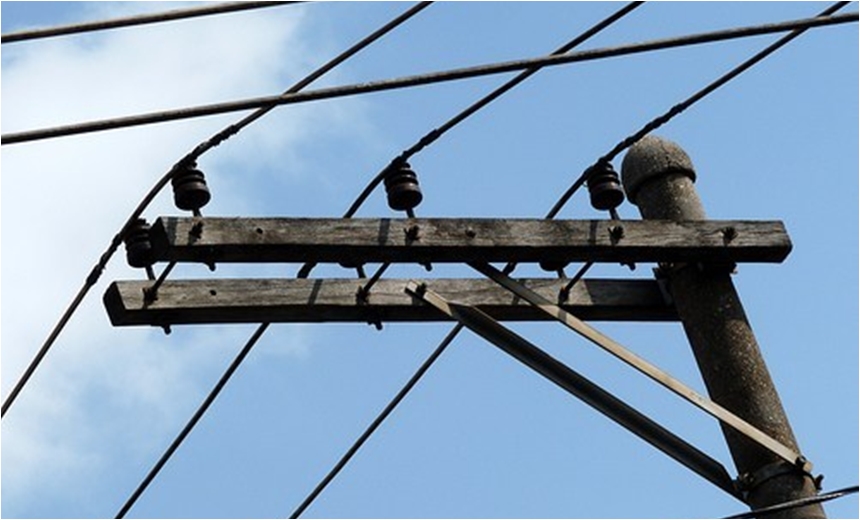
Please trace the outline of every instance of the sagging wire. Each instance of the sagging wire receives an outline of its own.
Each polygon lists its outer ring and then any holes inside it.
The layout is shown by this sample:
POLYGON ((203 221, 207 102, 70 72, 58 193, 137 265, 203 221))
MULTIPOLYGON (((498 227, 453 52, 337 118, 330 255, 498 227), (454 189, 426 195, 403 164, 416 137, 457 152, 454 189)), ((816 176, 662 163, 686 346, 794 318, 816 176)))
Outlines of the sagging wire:
MULTIPOLYGON (((743 62, 671 108, 666 112, 648 122, 641 129, 622 140, 603 156, 592 166, 586 169, 562 195, 551 208, 544 218, 549 219, 554 219, 570 199, 589 179, 592 172, 601 165, 608 165, 620 153, 634 144, 653 131, 667 123, 693 105, 755 65, 805 32, 809 27, 802 27, 794 30, 790 33, 743 62)), ((851 3, 849 2, 837 2, 817 15, 814 19, 819 19, 830 16, 851 3)), ((587 262, 577 275, 580 279, 593 266, 593 262, 587 262)), ((573 285, 568 283, 562 290, 559 296, 568 295, 573 285)), ((506 275, 512 273, 516 264, 509 263, 503 271, 506 275)), ((611 216, 613 220, 618 220, 617 213, 611 216)))
POLYGON ((214 115, 258 108, 271 105, 287 105, 426 85, 516 71, 536 67, 556 66, 680 47, 738 39, 794 30, 829 26, 857 22, 858 13, 821 17, 721 30, 679 37, 654 40, 646 42, 538 58, 531 58, 376 81, 320 89, 306 92, 254 98, 128 116, 6 134, 0 136, 0 146, 117 129, 214 115))
POLYGON ((458 323, 445 337, 408 381, 382 411, 352 445, 313 490, 303 501, 290 516, 291 520, 298 518, 314 501, 347 464, 363 445, 409 393, 453 341, 464 326, 458 323))
MULTIPOLYGON (((143 198, 100 257, 81 287, 54 327, 37 353, 7 397, 0 408, 0 419, 4 416, 31 377, 90 290, 97 282, 111 258, 123 241, 128 231, 133 228, 144 211, 173 177, 193 166, 202 155, 273 109, 277 105, 267 104, 235 124, 228 127, 200 144, 173 165, 170 170, 163 175, 143 198)), ((430 5, 433 2, 420 2, 392 20, 328 62, 288 89, 285 94, 296 93, 332 69, 359 52, 430 5)))
MULTIPOLYGON (((421 151, 448 131, 539 70, 539 66, 524 72, 493 91, 423 137, 419 141, 396 158, 374 178, 370 182, 346 212, 343 218, 352 218, 373 190, 396 169, 409 168, 406 160, 421 151)), ((435 350, 419 368, 409 381, 348 450, 293 513, 290 518, 298 518, 315 500, 405 397, 418 381, 431 367, 442 353, 465 327, 459 323, 453 327, 435 350)), ((643 2, 631 2, 594 26, 555 52, 564 53, 595 35, 641 5, 643 2)), ((307 277, 316 265, 308 262, 301 269, 298 276, 307 277)), ((380 275, 389 264, 383 264, 376 273, 380 275)), ((411 230, 406 229, 407 239, 411 230)), ((413 218, 415 214, 409 213, 408 217, 413 218)), ((358 290, 366 289, 369 284, 358 290)), ((417 229, 411 232, 417 234, 417 229)))

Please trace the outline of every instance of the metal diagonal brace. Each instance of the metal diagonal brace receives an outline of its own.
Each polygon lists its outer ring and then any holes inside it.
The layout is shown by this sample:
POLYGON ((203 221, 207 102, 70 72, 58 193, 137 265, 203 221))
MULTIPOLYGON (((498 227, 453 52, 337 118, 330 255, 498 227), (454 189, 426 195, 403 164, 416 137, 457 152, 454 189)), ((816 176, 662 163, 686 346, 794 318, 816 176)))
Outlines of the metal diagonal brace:
POLYGON ((791 464, 808 473, 812 471, 812 464, 802 456, 720 405, 700 394, 679 380, 647 361, 579 319, 490 265, 485 263, 469 263, 470 266, 543 312, 553 317, 583 337, 634 368, 720 421, 728 425, 791 464))
POLYGON ((506 328, 484 313, 473 307, 449 302, 436 293, 427 289, 425 285, 411 280, 405 289, 407 293, 424 301, 468 328, 589 405, 739 500, 744 501, 725 468, 720 463, 653 421, 586 378, 549 355, 533 344, 506 328))

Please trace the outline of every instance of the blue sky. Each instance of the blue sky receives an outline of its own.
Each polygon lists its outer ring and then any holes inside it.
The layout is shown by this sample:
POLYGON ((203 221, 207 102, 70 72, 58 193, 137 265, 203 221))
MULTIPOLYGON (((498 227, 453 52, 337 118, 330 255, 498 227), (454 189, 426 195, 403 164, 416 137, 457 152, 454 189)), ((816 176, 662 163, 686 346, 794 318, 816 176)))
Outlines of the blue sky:
MULTIPOLYGON (((783 219, 795 247, 783 265, 740 265, 737 286, 803 452, 825 476, 825 490, 858 482, 858 30, 852 25, 812 31, 656 132, 683 145, 699 171, 698 190, 711 219, 783 219)), ((470 333, 464 333, 312 507, 306 517, 718 517, 742 511, 744 506, 470 333)), ((111 328, 99 298, 110 280, 140 278, 119 253, 2 424, 2 514, 6 517, 112 517, 174 437, 255 327, 251 326, 176 327, 169 337, 156 328, 111 328)), ((129 517, 276 517, 289 515, 448 332, 448 324, 339 325, 279 325, 272 326, 201 423, 132 510, 129 517)), ((410 5, 352 2, 300 5, 2 47, 2 133, 132 113, 277 93, 410 5)), ((544 70, 411 160, 425 192, 419 216, 541 217, 585 167, 634 130, 777 38, 763 37, 544 70)), ((113 235, 155 180, 197 143, 241 116, 236 114, 2 148, 2 393, 5 397, 113 235)), ((507 78, 497 77, 280 108, 200 160, 214 195, 205 215, 340 216, 371 177, 396 154, 507 78)), ((460 3, 434 5, 317 84, 334 85, 546 54, 617 9, 620 3, 460 3)), ((513 325, 514 329, 734 470, 717 423, 554 323, 513 325)), ((585 45, 590 48, 814 15, 826 5, 800 2, 730 3, 648 3, 585 45)), ((595 324, 598 328, 697 389, 703 388, 680 324, 595 324)), ((86 2, 2 2, 2 32, 165 9, 179 4, 86 2)), ((216 276, 294 276, 292 266, 219 266, 216 276)), ((467 268, 392 266, 390 277, 473 276, 467 268)), ((593 270, 595 276, 648 278, 652 267, 605 265, 593 270)), ((827 504, 830 517, 858 517, 857 495, 827 504)), ((599 218, 580 193, 561 214, 561 218, 599 218)), ((358 213, 362 217, 393 216, 379 190, 358 213)), ((147 218, 179 214, 165 192, 146 213, 147 218)), ((212 277, 203 266, 181 266, 173 277, 212 277)), ((314 276, 350 276, 337 266, 321 266, 314 276)), ((535 266, 522 266, 517 275, 546 276, 535 266)), ((627 202, 619 210, 623 218, 639 218, 627 202)))

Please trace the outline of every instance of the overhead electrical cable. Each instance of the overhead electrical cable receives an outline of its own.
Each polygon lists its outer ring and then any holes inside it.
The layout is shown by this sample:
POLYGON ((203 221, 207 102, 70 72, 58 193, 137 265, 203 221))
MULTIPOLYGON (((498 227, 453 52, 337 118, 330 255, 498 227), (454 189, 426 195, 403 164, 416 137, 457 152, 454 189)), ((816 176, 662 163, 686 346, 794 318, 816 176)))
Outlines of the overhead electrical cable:
MULTIPOLYGON (((135 490, 117 514, 116 518, 123 518, 154 479, 187 437, 214 401, 247 356, 250 351, 269 327, 271 323, 265 322, 259 325, 208 395, 198 409, 151 470, 135 490)), ((313 79, 309 81, 307 77, 290 89, 298 89, 322 75, 319 70, 331 70, 333 63, 340 63, 346 59, 404 22, 433 3, 431 2, 422 2, 415 5, 355 45, 351 47, 310 75, 313 79)), ((188 155, 196 157, 205 151, 200 145, 188 155)), ((206 150, 219 143, 224 139, 219 139, 206 150)), ((268 107, 260 110, 264 113, 272 108, 268 107)), ((250 121, 246 117, 243 121, 246 126, 250 121)), ((203 144, 213 142, 214 137, 203 144)), ((188 159, 187 155, 178 164, 188 159)), ((229 135, 234 135, 238 130, 229 135)))
MULTIPOLYGON (((302 513, 343 468, 369 437, 409 391, 408 383, 383 412, 351 447, 293 514, 290 518, 298 518, 302 513)), ((793 31, 794 32, 742 64, 701 91, 706 93, 681 104, 685 106, 668 117, 667 121, 706 95, 729 81, 771 53, 803 33, 806 29, 793 31)), ((421 366, 418 373, 410 380, 410 384, 426 372, 441 352, 459 333, 463 328, 463 324, 457 324, 449 333, 434 353, 421 366)), ((364 201, 384 177, 385 169, 377 175, 347 212, 345 218, 352 217, 364 201)), ((398 160, 404 161, 428 144, 442 136, 435 129, 391 163, 395 164, 398 160)), ((458 120, 459 115, 449 121, 450 127, 442 126, 446 131, 471 114, 470 109, 483 106, 493 99, 495 94, 517 80, 519 76, 460 114, 467 114, 458 120)), ((546 218, 553 219, 564 204, 582 183, 563 195, 563 200, 552 208, 546 218)), ((820 16, 829 15, 849 2, 840 2, 823 12, 820 16)), ((574 278, 579 279, 589 270, 593 263, 588 261, 579 271, 574 278)), ((307 274, 312 265, 307 263, 303 270, 307 274)), ((802 504, 794 504, 788 507, 795 507, 802 504)), ((780 511, 785 509, 775 509, 771 511, 780 511)), ((569 286, 565 289, 570 290, 569 286)))
MULTIPOLYGON (((122 243, 127 230, 132 226, 158 194, 178 171, 187 165, 192 164, 203 154, 263 115, 272 109, 274 105, 268 105, 260 108, 255 112, 200 144, 174 164, 172 168, 162 176, 144 197, 115 236, 85 280, 83 285, 64 312, 35 356, 0 408, 0 419, 4 416, 39 365, 89 291, 97 282, 112 256, 122 243)), ((339 64, 362 50, 430 5, 433 2, 420 2, 392 20, 328 62, 286 91, 288 93, 297 92, 339 64)))
POLYGON ((433 84, 522 70, 538 66, 556 66, 680 47, 751 37, 803 28, 820 27, 857 22, 857 13, 842 15, 798 20, 730 29, 651 41, 553 56, 525 59, 363 83, 325 88, 300 93, 261 97, 129 116, 7 134, 0 136, 0 144, 5 145, 173 121, 252 109, 270 105, 287 105, 433 84))
MULTIPOLYGON (((543 66, 539 65, 526 69, 515 77, 491 92, 462 111, 437 128, 430 131, 409 148, 405 150, 392 161, 391 165, 407 161, 413 156, 437 140, 450 130, 524 81, 540 70, 543 66)), ((594 26, 553 52, 549 56, 559 56, 567 53, 643 4, 645 2, 631 2, 594 26)), ((345 214, 344 218, 352 217, 370 194, 383 180, 390 165, 377 174, 358 197, 345 214)))
POLYGON ((247 2, 231 2, 192 8, 178 9, 157 13, 146 14, 75 24, 14 32, 0 35, 0 40, 2 44, 42 39, 47 38, 127 27, 174 21, 184 19, 281 6, 289 4, 304 3, 292 1, 251 1, 247 2))
POLYGON ((346 465, 363 445, 415 386, 434 363, 457 336, 463 326, 459 324, 452 329, 408 381, 334 466, 309 495, 305 499, 290 516, 291 519, 299 518, 302 514, 346 465))
MULTIPOLYGON (((458 323, 451 330, 405 385, 304 500, 293 513, 290 518, 298 518, 314 501, 347 464, 364 444, 407 395, 462 330, 464 326, 458 323)), ((493 101, 538 71, 541 67, 535 67, 525 71, 491 92, 450 119, 446 123, 422 137, 419 141, 396 158, 372 180, 356 199, 347 211, 343 218, 352 218, 373 190, 382 180, 388 169, 400 161, 405 161, 431 144, 452 128, 470 116, 489 105, 493 101)), ((554 54, 565 53, 589 39, 644 3, 642 2, 631 2, 555 51, 554 54)), ((298 277, 307 277, 315 264, 305 264, 299 272, 298 277)))
POLYGON ((774 515, 792 509, 809 505, 826 502, 860 492, 860 487, 856 486, 852 486, 830 492, 810 497, 801 498, 774 505, 752 510, 747 512, 731 516, 725 517, 727 519, 737 519, 758 518, 767 515, 774 515))
POLYGON ((163 467, 193 429, 229 381, 229 380, 270 325, 269 323, 262 323, 257 328, 210 392, 168 448, 162 455, 150 471, 127 500, 117 514, 115 518, 119 519, 124 518, 163 467))
MULTIPOLYGON (((624 139, 598 160, 598 163, 609 162, 624 150, 628 148, 650 133, 665 124, 702 99, 746 71, 805 32, 810 27, 799 27, 712 82, 683 101, 673 106, 666 112, 650 121, 639 130, 624 139)), ((556 216, 571 197, 587 180, 587 168, 558 200, 544 218, 551 219, 556 216)), ((850 2, 837 2, 819 14, 813 19, 825 19, 842 8, 850 4, 850 2)))

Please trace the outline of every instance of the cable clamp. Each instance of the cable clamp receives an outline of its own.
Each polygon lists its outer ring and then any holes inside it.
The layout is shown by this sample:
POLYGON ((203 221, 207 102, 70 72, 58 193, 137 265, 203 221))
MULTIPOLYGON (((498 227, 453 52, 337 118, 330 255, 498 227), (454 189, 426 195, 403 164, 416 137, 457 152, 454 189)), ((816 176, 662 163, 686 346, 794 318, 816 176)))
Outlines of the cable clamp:
POLYGON ((807 470, 808 462, 802 455, 795 464, 791 464, 785 461, 779 461, 765 465, 753 472, 748 472, 739 476, 735 482, 738 489, 745 494, 749 494, 753 490, 765 482, 777 477, 788 474, 794 474, 803 477, 807 477, 811 479, 814 484, 817 491, 821 491, 821 484, 824 475, 814 476, 807 470))

